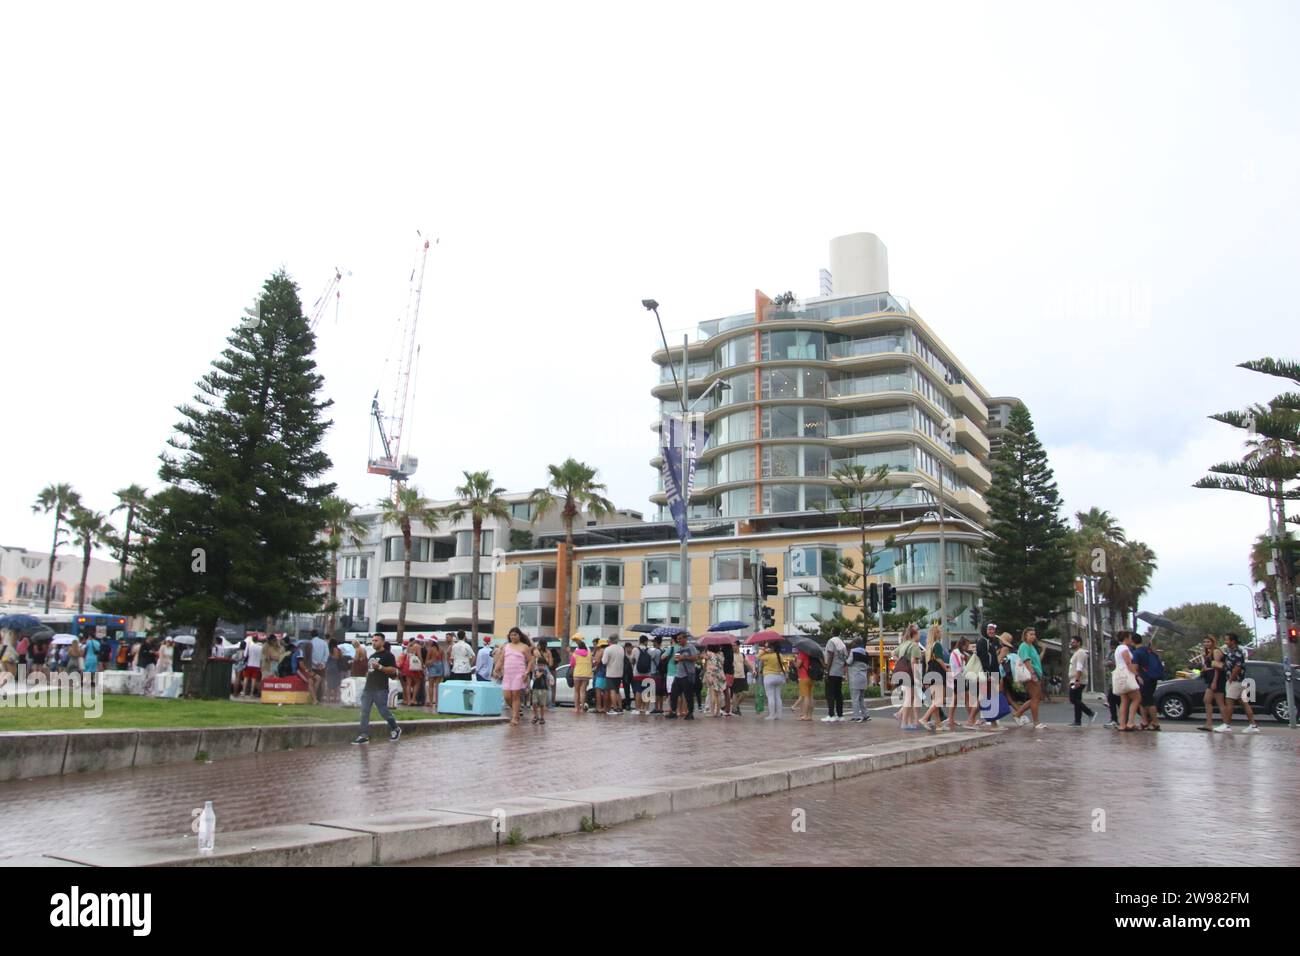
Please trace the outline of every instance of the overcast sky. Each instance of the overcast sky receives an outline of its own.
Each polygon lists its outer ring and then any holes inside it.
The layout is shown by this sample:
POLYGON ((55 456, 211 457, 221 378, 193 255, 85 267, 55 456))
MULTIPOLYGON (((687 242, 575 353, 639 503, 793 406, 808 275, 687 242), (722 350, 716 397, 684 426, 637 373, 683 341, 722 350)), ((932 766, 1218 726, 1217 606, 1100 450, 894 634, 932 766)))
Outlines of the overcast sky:
POLYGON ((857 3, 328 4, 23 4, 8 10, 0 44, 0 81, 6 91, 0 252, 8 408, 0 543, 48 549, 50 522, 28 508, 45 483, 71 481, 91 506, 107 511, 113 490, 134 481, 157 488, 157 455, 199 378, 267 274, 283 265, 299 284, 308 310, 336 266, 351 271, 320 327, 319 366, 335 404, 328 448, 341 494, 369 505, 386 492, 386 481, 366 474, 370 395, 386 381, 385 358, 404 307, 418 229, 441 240, 430 256, 419 335, 422 353, 408 449, 422 460, 416 483, 431 497, 447 497, 464 469, 487 469, 511 491, 541 484, 547 464, 571 455, 597 466, 617 504, 651 512, 656 327, 638 301, 656 296, 669 329, 753 308, 753 289, 814 295, 831 236, 871 230, 889 246, 892 291, 907 298, 990 392, 1026 401, 1055 468, 1068 513, 1097 504, 1155 549, 1161 562, 1147 606, 1217 599, 1250 616, 1244 590, 1247 548, 1266 520, 1261 501, 1189 488, 1210 463, 1239 455, 1241 436, 1205 416, 1272 396, 1282 385, 1233 366, 1263 354, 1295 357, 1300 101, 1300 15, 1292 3, 857 3))

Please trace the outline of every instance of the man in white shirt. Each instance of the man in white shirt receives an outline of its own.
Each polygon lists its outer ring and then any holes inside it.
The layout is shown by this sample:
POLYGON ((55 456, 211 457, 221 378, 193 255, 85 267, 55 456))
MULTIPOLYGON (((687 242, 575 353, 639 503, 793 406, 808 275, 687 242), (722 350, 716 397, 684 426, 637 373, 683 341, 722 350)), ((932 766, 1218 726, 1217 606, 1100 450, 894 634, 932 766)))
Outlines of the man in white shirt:
POLYGON ((825 685, 828 714, 821 722, 843 722, 843 683, 846 672, 848 652, 845 642, 837 635, 833 635, 825 644, 825 685))
POLYGON ((263 646, 250 634, 244 641, 244 667, 242 677, 241 696, 256 696, 260 693, 261 668, 263 646))
POLYGON ((475 653, 466 640, 464 631, 457 631, 456 640, 451 649, 451 680, 464 681, 471 681, 475 660, 475 653))
POLYGON ((1086 675, 1088 664, 1088 656, 1086 651, 1082 649, 1080 639, 1074 636, 1070 641, 1070 647, 1072 652, 1068 667, 1069 691, 1069 699, 1074 708, 1074 719, 1073 726, 1082 726, 1082 715, 1086 713, 1090 723, 1095 721, 1096 715, 1083 701, 1083 693, 1086 682, 1086 675))
POLYGON ((622 709, 616 709, 619 702, 619 689, 622 683, 626 658, 623 649, 620 645, 617 636, 610 641, 603 653, 602 660, 605 665, 605 679, 610 694, 609 699, 612 709, 607 709, 606 714, 617 715, 622 713, 622 709))

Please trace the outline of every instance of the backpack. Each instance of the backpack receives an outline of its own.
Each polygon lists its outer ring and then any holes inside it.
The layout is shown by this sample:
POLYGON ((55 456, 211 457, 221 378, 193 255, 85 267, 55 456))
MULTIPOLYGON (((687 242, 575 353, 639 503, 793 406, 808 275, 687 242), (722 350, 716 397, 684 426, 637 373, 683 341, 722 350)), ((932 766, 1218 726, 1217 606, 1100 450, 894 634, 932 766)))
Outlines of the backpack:
POLYGON ((635 670, 637 674, 645 675, 651 673, 652 667, 652 659, 648 649, 643 647, 638 650, 637 661, 635 670))
POLYGON ((809 678, 814 681, 819 681, 823 679, 824 675, 824 668, 821 660, 810 656, 808 668, 809 678))
POLYGON ((1165 675, 1162 661, 1158 654, 1148 650, 1147 659, 1146 676, 1155 681, 1162 679, 1165 675))
POLYGON ((294 663, 295 654, 286 655, 281 658, 277 666, 276 675, 281 678, 288 678, 295 672, 294 663))

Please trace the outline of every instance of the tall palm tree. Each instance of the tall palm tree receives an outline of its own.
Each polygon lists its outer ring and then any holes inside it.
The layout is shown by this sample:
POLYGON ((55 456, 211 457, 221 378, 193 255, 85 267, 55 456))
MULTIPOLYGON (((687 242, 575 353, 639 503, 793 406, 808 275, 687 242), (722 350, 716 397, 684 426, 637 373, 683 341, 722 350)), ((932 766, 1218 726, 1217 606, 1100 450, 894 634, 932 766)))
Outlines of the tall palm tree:
POLYGON ((1093 506, 1086 512, 1076 512, 1075 517, 1078 527, 1074 536, 1077 574, 1086 578, 1097 577, 1097 590, 1105 598, 1112 634, 1116 629, 1117 606, 1122 603, 1119 570, 1126 538, 1124 530, 1108 511, 1093 506), (1096 566, 1096 556, 1099 549, 1104 562, 1100 571, 1096 566))
MULTIPOLYGON (((570 457, 560 465, 548 465, 549 481, 546 487, 535 490, 530 498, 534 508, 533 522, 559 507, 565 530, 565 582, 561 612, 557 616, 557 626, 560 635, 562 656, 567 658, 570 634, 570 612, 572 601, 573 539, 573 522, 583 510, 597 518, 612 513, 615 509, 614 504, 602 495, 607 486, 596 481, 597 470, 570 457)), ((682 568, 681 573, 686 574, 688 569, 682 568)))
POLYGON ((32 508, 33 514, 54 514, 55 522, 45 590, 45 613, 49 613, 53 577, 57 548, 66 541, 60 541, 61 525, 66 522, 71 511, 80 505, 80 497, 68 483, 48 484, 39 494, 32 508))
POLYGON ((487 470, 476 472, 464 472, 465 484, 454 489, 459 502, 444 511, 445 518, 453 523, 462 520, 466 515, 470 516, 472 531, 472 568, 470 589, 471 599, 472 648, 478 646, 479 615, 478 610, 482 527, 485 519, 508 520, 510 516, 509 507, 502 497, 504 490, 494 485, 487 470))
POLYGON ((404 545, 404 570, 396 640, 399 646, 403 639, 409 592, 412 544, 412 522, 424 523, 431 531, 436 530, 441 516, 428 500, 421 495, 417 487, 398 484, 393 499, 382 499, 379 503, 382 524, 396 524, 401 532, 404 545))
POLYGON ((322 503, 322 509, 325 519, 325 528, 331 560, 331 575, 329 584, 328 623, 326 634, 330 640, 334 638, 338 606, 337 594, 339 551, 345 538, 359 548, 367 531, 367 524, 354 515, 356 505, 340 497, 330 495, 322 503))
POLYGON ((120 503, 112 509, 111 514, 125 509, 127 513, 121 546, 120 561, 119 589, 125 582, 132 529, 137 512, 145 505, 148 499, 147 489, 136 483, 113 493, 120 503))
POLYGON ((78 592, 78 614, 84 613, 86 600, 86 585, 92 549, 97 545, 109 545, 113 542, 114 531, 105 514, 82 508, 79 504, 72 511, 68 524, 74 533, 74 543, 82 548, 83 564, 78 592))
MULTIPOLYGON (((1123 613, 1135 615, 1140 598, 1149 588, 1151 580, 1158 566, 1157 558, 1153 550, 1143 542, 1130 540, 1126 542, 1121 553, 1119 576, 1120 587, 1119 591, 1123 613)), ((1137 626, 1135 616, 1133 626, 1135 631, 1137 626)))

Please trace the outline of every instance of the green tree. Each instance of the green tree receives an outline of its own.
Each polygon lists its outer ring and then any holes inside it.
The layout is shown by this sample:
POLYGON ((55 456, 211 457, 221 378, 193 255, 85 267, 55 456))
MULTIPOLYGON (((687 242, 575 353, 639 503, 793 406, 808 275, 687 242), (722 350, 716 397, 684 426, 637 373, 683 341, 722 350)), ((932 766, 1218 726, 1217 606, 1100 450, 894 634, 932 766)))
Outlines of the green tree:
POLYGON ((615 505, 603 496, 607 486, 596 481, 598 470, 569 457, 560 465, 548 465, 549 479, 548 484, 532 493, 530 500, 534 507, 533 522, 537 521, 558 507, 565 531, 564 586, 560 611, 557 617, 557 629, 560 636, 562 658, 567 659, 571 626, 573 551, 573 523, 583 511, 598 519, 614 511, 615 505))
POLYGON ((466 482, 454 490, 459 501, 446 510, 446 518, 453 523, 462 520, 467 514, 471 520, 472 536, 472 563, 470 587, 471 608, 472 647, 478 647, 479 619, 479 586, 482 528, 485 519, 509 520, 510 514, 509 507, 503 498, 504 490, 495 486, 487 470, 475 472, 463 472, 466 482))
POLYGON ((93 548, 98 545, 108 546, 113 540, 113 529, 104 513, 92 511, 78 505, 73 508, 68 523, 74 534, 73 543, 82 548, 82 567, 78 593, 78 614, 83 613, 87 602, 86 585, 93 548))
POLYGON ((120 570, 118 587, 125 581, 130 554, 130 543, 136 515, 146 502, 148 495, 145 488, 136 483, 113 493, 120 503, 112 509, 112 514, 122 510, 127 511, 123 535, 120 542, 114 542, 119 549, 120 570))
POLYGON ((331 639, 335 636, 337 613, 340 605, 337 599, 339 552, 345 539, 358 548, 362 545, 367 529, 366 523, 354 515, 357 505, 340 497, 331 495, 322 504, 330 561, 330 575, 328 601, 325 609, 328 615, 327 635, 331 639))
POLYGON ((254 321, 242 320, 197 386, 194 402, 178 407, 181 417, 158 472, 165 486, 140 509, 141 532, 147 543, 140 549, 138 565, 113 603, 117 613, 145 613, 161 625, 193 625, 197 632, 186 694, 198 695, 218 621, 259 619, 287 612, 311 612, 320 607, 320 583, 328 569, 328 546, 320 531, 325 525, 323 505, 335 486, 319 480, 331 465, 320 444, 330 423, 322 415, 331 403, 318 398, 322 381, 312 357, 315 342, 293 283, 282 270, 264 282, 254 321))
POLYGON ((1018 405, 1011 413, 1004 443, 995 461, 993 482, 988 497, 990 508, 990 539, 982 559, 986 617, 1009 629, 1019 630, 1053 618, 1063 610, 1073 589, 1074 563, 1068 530, 1060 515, 1060 497, 1047 457, 1035 433, 1028 409, 1018 405))
POLYGON ((800 630, 825 640, 836 634, 848 639, 861 638, 865 641, 877 626, 875 618, 867 612, 867 593, 880 556, 885 549, 893 546, 893 537, 889 538, 880 550, 873 549, 868 542, 868 529, 877 522, 881 506, 898 495, 900 490, 889 483, 889 468, 886 464, 871 470, 860 464, 842 464, 832 475, 835 483, 830 489, 830 497, 839 525, 857 528, 861 558, 861 566, 851 557, 831 550, 823 552, 821 578, 827 583, 825 588, 816 590, 807 585, 800 585, 804 591, 817 595, 836 607, 831 616, 812 615, 816 626, 799 625, 800 630), (845 614, 845 608, 853 609, 851 616, 845 614))
POLYGON ((32 507, 32 513, 54 514, 55 522, 47 574, 44 611, 49 613, 52 590, 52 582, 57 550, 60 545, 67 542, 60 537, 63 527, 73 509, 80 506, 80 498, 69 483, 48 484, 38 495, 35 503, 32 507))
POLYGON ((1195 666, 1199 667, 1199 649, 1206 636, 1212 634, 1222 642, 1223 635, 1229 632, 1237 633, 1245 644, 1253 638, 1251 630, 1235 611, 1224 605, 1211 602, 1185 603, 1165 610, 1160 615, 1179 625, 1186 632, 1180 635, 1164 628, 1151 628, 1150 635, 1160 650, 1166 667, 1170 672, 1188 667, 1195 655, 1195 666))
POLYGON ((401 645, 405 632, 405 623, 408 603, 412 548, 412 525, 416 522, 423 524, 431 531, 436 531, 441 517, 440 512, 432 506, 431 502, 420 494, 418 488, 401 483, 396 486, 394 498, 381 500, 379 504, 382 524, 395 524, 402 534, 404 563, 402 586, 396 635, 396 644, 401 645))

